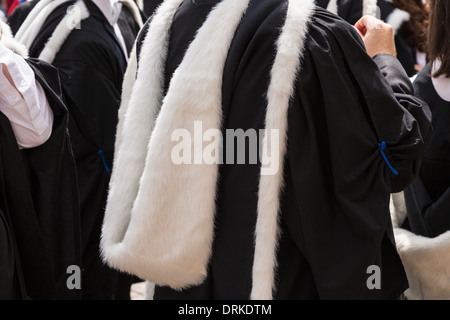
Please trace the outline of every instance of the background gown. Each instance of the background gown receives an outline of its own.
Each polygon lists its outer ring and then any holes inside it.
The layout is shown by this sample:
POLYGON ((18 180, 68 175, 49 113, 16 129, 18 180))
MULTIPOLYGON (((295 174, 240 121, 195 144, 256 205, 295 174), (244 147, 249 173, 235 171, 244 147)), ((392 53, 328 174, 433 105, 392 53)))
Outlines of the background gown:
MULTIPOLYGON (((64 100, 70 113, 69 129, 71 142, 73 147, 77 170, 80 199, 83 278, 83 299, 115 299, 117 280, 117 272, 109 268, 102 262, 99 251, 100 231, 102 224, 114 148, 115 134, 122 87, 123 75, 127 65, 127 61, 113 28, 99 9, 91 0, 84 1, 90 14, 88 18, 81 21, 81 28, 73 30, 64 42, 52 63, 60 72, 64 100)), ((47 19, 29 49, 30 55, 37 58, 58 24, 67 12, 67 7, 74 4, 74 1, 68 1, 57 7, 47 19)), ((131 50, 133 36, 125 32, 127 49, 131 50)), ((129 28, 137 32, 138 28, 129 28)))
POLYGON ((417 97, 421 98, 429 104, 432 114, 434 133, 431 143, 424 151, 422 166, 419 175, 411 185, 404 192, 408 215, 407 222, 404 227, 419 235, 432 238, 450 230, 450 118, 450 102, 443 100, 438 94, 435 89, 430 76, 431 72, 431 66, 429 63, 418 75, 414 83, 415 92, 417 97))
POLYGON ((0 112, 0 299, 81 299, 81 290, 69 290, 66 284, 68 277, 67 268, 72 265, 81 266, 80 217, 75 163, 68 133, 68 112, 61 99, 61 89, 57 70, 48 64, 34 59, 28 61, 45 92, 54 115, 52 134, 47 142, 35 148, 19 150, 15 137, 7 117, 0 112))

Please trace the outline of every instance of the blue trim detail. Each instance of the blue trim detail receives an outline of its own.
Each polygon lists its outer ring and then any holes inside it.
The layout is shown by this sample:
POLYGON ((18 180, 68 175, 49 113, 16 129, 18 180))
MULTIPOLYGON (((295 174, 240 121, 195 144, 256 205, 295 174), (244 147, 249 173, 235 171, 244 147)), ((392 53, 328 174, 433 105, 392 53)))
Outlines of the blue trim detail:
POLYGON ((387 157, 384 152, 384 151, 386 148, 386 143, 387 142, 383 141, 382 142, 378 144, 380 151, 386 163, 391 171, 396 175, 400 174, 392 167, 392 166, 387 158, 387 157))
POLYGON ((109 173, 111 172, 107 164, 105 159, 103 150, 100 149, 98 152, 98 154, 101 158, 106 171, 109 173))

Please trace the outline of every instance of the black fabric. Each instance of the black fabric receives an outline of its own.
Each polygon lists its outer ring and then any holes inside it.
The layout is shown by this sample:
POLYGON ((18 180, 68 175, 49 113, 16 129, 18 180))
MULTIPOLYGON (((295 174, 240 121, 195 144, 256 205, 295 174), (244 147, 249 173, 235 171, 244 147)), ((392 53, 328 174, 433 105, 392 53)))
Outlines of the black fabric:
MULTIPOLYGON (((338 10, 337 14, 342 18, 352 25, 353 25, 362 17, 363 13, 363 0, 337 0, 337 6, 338 10)), ((328 7, 330 0, 316 0, 317 5, 325 9, 328 7)))
POLYGON ((423 161, 419 176, 405 191, 405 199, 407 208, 409 229, 417 234, 428 237, 435 237, 449 230, 450 230, 450 128, 448 124, 450 123, 450 102, 443 100, 438 94, 435 89, 430 76, 431 72, 431 67, 429 63, 418 75, 414 81, 414 85, 416 96, 424 100, 429 104, 432 114, 434 133, 431 144, 424 150, 423 161))
MULTIPOLYGON (((77 167, 81 214, 81 238, 83 257, 83 299, 114 299, 117 282, 117 272, 107 267, 100 258, 99 244, 110 174, 107 170, 111 169, 114 149, 115 132, 117 123, 123 77, 127 62, 113 29, 96 5, 88 0, 85 3, 90 13, 89 17, 81 22, 81 28, 72 31, 55 57, 53 64, 60 72, 64 98, 70 113, 69 130, 77 167), (99 150, 103 151, 105 163, 99 154, 99 150)), ((67 7, 75 2, 70 1, 58 7, 47 19, 30 49, 30 55, 35 57, 39 55, 48 39, 67 11, 67 7)))
POLYGON ((143 9, 146 15, 149 17, 153 14, 155 10, 163 1, 161 0, 144 0, 144 7, 143 9))
POLYGON ((15 35, 26 18, 33 8, 37 5, 40 0, 34 0, 30 1, 27 1, 20 4, 16 7, 11 15, 7 17, 7 22, 10 26, 13 35, 15 35))
MULTIPOLYGON (((131 10, 126 6, 122 4, 122 9, 117 23, 122 34, 128 53, 129 55, 134 44, 135 40, 140 28, 135 19, 131 10)), ((146 21, 147 17, 146 13, 140 12, 142 20, 146 21)))
MULTIPOLYGON (((401 25, 395 36, 395 44, 398 58, 409 77, 413 76, 418 72, 415 70, 416 58, 416 53, 409 47, 405 41, 400 35, 400 30, 402 27, 401 25)), ((386 21, 389 16, 396 8, 392 3, 385 0, 378 0, 377 5, 379 9, 380 17, 381 20, 386 21)))
POLYGON ((17 158, 17 144, 8 119, 3 113, 0 113, 0 205, 0 296, 0 300, 21 299, 26 299, 26 290, 24 286, 23 274, 20 265, 20 259, 11 219, 10 207, 8 203, 5 183, 9 176, 16 168, 11 167, 5 170, 3 158, 16 152, 16 160, 17 158))
MULTIPOLYGON (((366 53, 358 33, 344 21, 322 9, 317 8, 309 25, 302 65, 288 117, 288 150, 285 160, 285 186, 281 201, 281 228, 283 232, 279 247, 275 299, 388 299, 397 297, 408 287, 403 267, 395 249, 389 213, 389 195, 406 187, 418 173, 421 153, 431 134, 429 109, 425 103, 414 97, 407 76, 396 59, 388 54, 375 57, 376 64, 366 53), (379 265, 382 271, 382 290, 369 290, 366 285, 369 265, 379 265), (386 158, 399 174, 395 176, 382 156, 379 145, 383 141, 387 143, 386 158)), ((213 250, 206 279, 201 285, 180 291, 157 286, 154 299, 248 299, 251 292, 257 198, 260 165, 225 164, 220 166, 213 250)), ((275 44, 285 17, 287 1, 281 0, 254 1, 250 4, 235 34, 224 69, 222 92, 223 129, 264 129, 267 87, 275 54, 275 44)), ((167 88, 172 74, 182 60, 187 47, 216 1, 199 2, 191 0, 183 2, 175 16, 171 31, 165 78, 167 88)), ((138 42, 138 51, 145 33, 141 32, 138 42)))
MULTIPOLYGON (((77 299, 81 297, 81 290, 71 290, 65 285, 68 277, 67 268, 72 265, 81 266, 80 220, 75 165, 67 130, 68 124, 68 113, 61 99, 61 90, 56 69, 41 61, 31 59, 27 61, 35 72, 36 78, 44 89, 54 115, 54 122, 51 136, 47 142, 37 148, 19 150, 7 118, 1 113, 0 157, 1 161, 1 210, 6 216, 7 234, 10 242, 16 241, 18 250, 13 254, 11 250, 15 245, 8 244, 9 259, 20 257, 20 261, 14 261, 16 276, 26 289, 20 291, 21 298, 28 297, 32 299, 77 299), (23 272, 19 271, 21 264, 23 272)), ((0 291, 4 289, 3 282, 0 291)), ((0 245, 4 246, 3 240, 0 245)))

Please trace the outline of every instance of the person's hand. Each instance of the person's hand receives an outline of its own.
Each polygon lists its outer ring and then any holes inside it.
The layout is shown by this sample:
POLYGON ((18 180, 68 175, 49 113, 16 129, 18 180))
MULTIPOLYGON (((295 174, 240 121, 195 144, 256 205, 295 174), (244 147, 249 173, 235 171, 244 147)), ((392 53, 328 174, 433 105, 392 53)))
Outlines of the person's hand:
POLYGON ((391 26, 376 18, 371 16, 363 16, 354 26, 359 33, 365 45, 368 54, 372 57, 376 55, 381 53, 385 53, 390 54, 396 57, 396 51, 393 30, 391 26))

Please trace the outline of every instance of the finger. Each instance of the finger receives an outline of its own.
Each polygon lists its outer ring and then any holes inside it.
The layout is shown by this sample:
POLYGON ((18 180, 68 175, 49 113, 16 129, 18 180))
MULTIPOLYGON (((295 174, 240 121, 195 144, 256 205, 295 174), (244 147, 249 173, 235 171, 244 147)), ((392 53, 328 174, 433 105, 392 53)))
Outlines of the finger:
POLYGON ((361 31, 361 33, 365 36, 368 31, 374 30, 378 30, 382 28, 383 22, 375 17, 366 15, 361 18, 355 25, 356 28, 361 31))
POLYGON ((362 37, 366 34, 367 30, 366 25, 367 16, 363 16, 358 20, 354 26, 362 36, 362 37))
POLYGON ((364 38, 364 36, 362 32, 357 28, 356 27, 355 25, 354 27, 356 31, 357 31, 361 38, 364 38))

